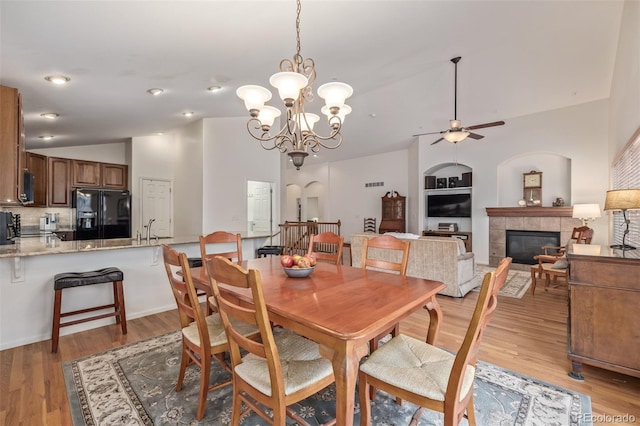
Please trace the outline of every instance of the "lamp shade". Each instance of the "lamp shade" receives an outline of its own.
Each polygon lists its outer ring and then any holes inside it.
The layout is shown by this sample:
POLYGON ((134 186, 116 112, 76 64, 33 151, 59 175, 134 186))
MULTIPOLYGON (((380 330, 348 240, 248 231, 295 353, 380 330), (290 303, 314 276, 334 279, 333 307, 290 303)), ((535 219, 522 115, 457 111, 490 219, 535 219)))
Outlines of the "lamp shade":
POLYGON ((620 189, 607 191, 604 210, 619 210, 640 209, 640 189, 620 189))
POLYGON ((281 115, 281 111, 274 107, 268 105, 263 107, 260 111, 258 115, 258 119, 263 126, 267 126, 270 128, 273 124, 276 118, 281 115))
POLYGON ((597 218, 601 217, 601 213, 599 204, 574 204, 573 207, 572 217, 581 219, 588 218, 597 218))
POLYGON ((272 95, 270 91, 263 87, 255 85, 246 85, 239 87, 236 91, 237 96, 244 101, 246 107, 248 111, 255 110, 261 110, 266 102, 271 99, 272 95))
MULTIPOLYGON (((290 100, 297 100, 302 89, 308 85, 308 78, 298 72, 280 72, 271 76, 270 80, 270 84, 277 89, 280 97, 283 101, 290 100)), ((284 105, 291 106, 286 101, 284 105)))
POLYGON ((335 107, 342 108, 345 102, 345 100, 353 94, 353 90, 351 86, 345 83, 337 82, 330 82, 320 86, 317 91, 320 97, 325 100, 325 105, 329 108, 335 107))
POLYGON ((319 121, 320 117, 318 115, 311 113, 306 113, 302 114, 294 114, 294 121, 296 121, 300 127, 301 132, 307 132, 313 129, 315 123, 319 121))
MULTIPOLYGON (((342 124, 343 122, 344 124, 345 116, 351 113, 352 109, 351 107, 345 104, 344 104, 335 115, 339 117, 342 124)), ((325 105, 321 108, 321 112, 326 115, 329 120, 330 124, 331 123, 331 119, 334 115, 333 113, 332 115, 330 108, 325 105)))

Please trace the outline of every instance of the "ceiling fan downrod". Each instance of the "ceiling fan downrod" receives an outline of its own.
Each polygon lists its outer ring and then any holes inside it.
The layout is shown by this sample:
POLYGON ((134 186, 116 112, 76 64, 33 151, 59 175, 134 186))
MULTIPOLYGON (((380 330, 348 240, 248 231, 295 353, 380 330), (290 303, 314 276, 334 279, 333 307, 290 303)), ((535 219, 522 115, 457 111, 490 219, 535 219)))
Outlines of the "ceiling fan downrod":
POLYGON ((459 57, 455 57, 451 59, 451 62, 454 63, 455 70, 454 73, 454 120, 458 121, 457 120, 457 64, 461 59, 460 55, 459 57))

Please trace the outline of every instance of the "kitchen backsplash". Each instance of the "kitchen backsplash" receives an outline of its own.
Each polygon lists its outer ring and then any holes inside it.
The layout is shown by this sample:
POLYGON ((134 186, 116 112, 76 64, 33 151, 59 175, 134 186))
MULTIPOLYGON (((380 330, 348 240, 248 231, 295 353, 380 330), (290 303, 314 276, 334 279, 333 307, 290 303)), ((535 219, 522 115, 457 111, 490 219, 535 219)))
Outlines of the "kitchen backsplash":
POLYGON ((40 224, 40 217, 44 216, 45 213, 58 213, 59 215, 58 229, 75 229, 75 208, 46 208, 24 207, 4 207, 2 211, 9 211, 15 214, 20 214, 21 227, 24 229, 25 227, 32 228, 39 228, 40 224))

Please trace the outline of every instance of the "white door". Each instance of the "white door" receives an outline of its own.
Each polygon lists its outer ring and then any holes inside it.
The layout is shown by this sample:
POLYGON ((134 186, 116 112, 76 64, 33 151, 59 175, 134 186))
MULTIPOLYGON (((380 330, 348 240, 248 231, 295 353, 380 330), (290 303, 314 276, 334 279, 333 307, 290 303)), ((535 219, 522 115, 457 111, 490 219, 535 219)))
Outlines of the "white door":
POLYGON ((172 220, 172 181, 142 178, 142 207, 141 230, 144 239, 146 237, 144 225, 147 225, 150 219, 155 219, 151 226, 151 237, 157 236, 160 237, 169 237, 173 236, 172 220))
POLYGON ((271 231, 271 218, 272 198, 271 183, 267 182, 260 182, 250 181, 248 186, 249 188, 249 206, 251 211, 249 213, 252 227, 248 228, 256 232, 267 233, 271 231))

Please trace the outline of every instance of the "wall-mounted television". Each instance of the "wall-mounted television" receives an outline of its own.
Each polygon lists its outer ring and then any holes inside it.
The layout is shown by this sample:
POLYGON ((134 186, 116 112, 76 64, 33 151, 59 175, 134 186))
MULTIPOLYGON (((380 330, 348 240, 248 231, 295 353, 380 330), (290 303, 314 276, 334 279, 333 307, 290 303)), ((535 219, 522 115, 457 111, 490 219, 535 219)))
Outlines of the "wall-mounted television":
POLYGON ((471 193, 462 193, 460 194, 432 194, 427 196, 427 213, 429 217, 471 217, 471 193))

